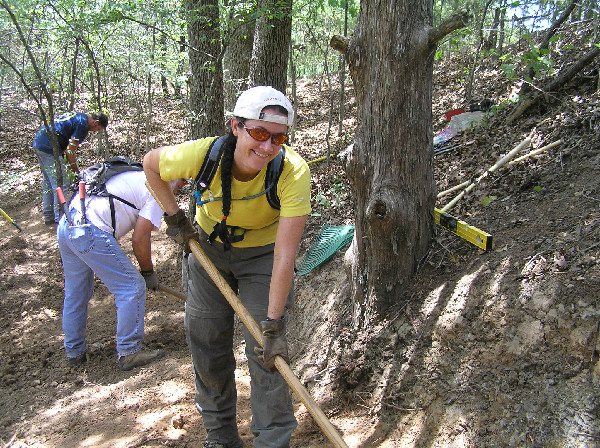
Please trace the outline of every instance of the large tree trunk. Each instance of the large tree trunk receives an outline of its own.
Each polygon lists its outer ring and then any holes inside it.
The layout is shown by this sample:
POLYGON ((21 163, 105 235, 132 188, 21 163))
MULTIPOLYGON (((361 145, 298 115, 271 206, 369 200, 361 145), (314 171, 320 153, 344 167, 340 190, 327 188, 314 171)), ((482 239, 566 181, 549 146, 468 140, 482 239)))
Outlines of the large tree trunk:
POLYGON ((287 69, 290 43, 291 39, 291 18, 292 0, 258 0, 258 17, 255 29, 253 50, 250 67, 250 82, 251 86, 262 85, 270 85, 285 93, 287 85, 287 69))
POLYGON ((218 0, 186 0, 189 48, 189 60, 191 72, 189 92, 190 104, 190 109, 192 113, 191 134, 192 139, 213 135, 218 135, 224 132, 223 96, 222 55, 219 28, 219 13, 218 0))
MULTIPOLYGON (((347 57, 356 92, 358 121, 353 150, 347 165, 347 173, 356 196, 355 221, 355 236, 346 259, 350 266, 355 326, 366 326, 400 298, 401 287, 408 281, 427 251, 434 232, 434 209, 436 198, 436 188, 433 174, 432 125, 431 101, 432 97, 433 55, 437 44, 449 29, 447 21, 437 29, 432 28, 432 1, 385 0, 376 3, 363 0, 357 26, 345 53, 347 57)), ((334 48, 339 49, 332 40, 334 48)))
POLYGON ((250 69, 250 60, 253 50, 254 30, 256 22, 251 15, 239 13, 238 9, 246 9, 247 5, 243 2, 238 2, 230 6, 229 21, 229 30, 226 49, 224 55, 224 102, 226 111, 233 111, 236 100, 240 93, 248 88, 248 80, 250 69))

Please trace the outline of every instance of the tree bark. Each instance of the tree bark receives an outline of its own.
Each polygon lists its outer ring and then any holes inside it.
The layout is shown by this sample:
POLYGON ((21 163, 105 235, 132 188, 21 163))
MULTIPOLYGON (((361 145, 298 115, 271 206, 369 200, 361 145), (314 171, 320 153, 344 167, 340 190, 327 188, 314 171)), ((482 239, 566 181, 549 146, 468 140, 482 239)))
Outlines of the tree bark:
MULTIPOLYGON (((433 174, 432 123, 432 95, 433 57, 438 43, 451 27, 432 28, 433 4, 429 1, 387 0, 376 3, 363 0, 356 29, 345 52, 356 91, 358 124, 352 152, 345 167, 356 198, 355 219, 355 236, 346 258, 352 291, 354 310, 353 322, 358 327, 366 326, 380 317, 390 305, 397 302, 402 287, 409 279, 428 250, 434 231, 434 209, 436 198, 436 188, 433 174)), ((344 48, 346 41, 338 36, 332 43, 333 48, 344 48)))
POLYGON ((285 93, 287 85, 287 67, 291 37, 291 29, 292 19, 291 14, 292 0, 258 0, 258 17, 256 24, 254 36, 253 51, 250 66, 250 86, 269 85, 285 93))
POLYGON ((225 128, 223 104, 222 50, 219 29, 219 9, 217 0, 186 0, 186 7, 188 28, 189 52, 189 60, 191 72, 189 98, 192 115, 191 130, 191 138, 195 139, 203 137, 222 134, 225 128))
POLYGON ((237 7, 242 5, 242 10, 246 9, 247 5, 243 2, 239 2, 230 6, 229 23, 229 32, 224 57, 224 103, 226 111, 233 111, 236 100, 240 93, 248 88, 248 80, 250 69, 250 61, 253 49, 254 31, 256 20, 250 15, 237 11, 237 7))

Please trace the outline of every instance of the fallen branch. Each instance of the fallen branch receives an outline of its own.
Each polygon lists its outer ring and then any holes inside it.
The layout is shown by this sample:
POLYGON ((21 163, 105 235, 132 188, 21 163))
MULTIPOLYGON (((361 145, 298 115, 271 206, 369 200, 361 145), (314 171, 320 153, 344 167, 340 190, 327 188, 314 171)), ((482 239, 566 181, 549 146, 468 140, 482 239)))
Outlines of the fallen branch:
POLYGON ((563 143, 562 139, 557 141, 536 150, 532 151, 531 152, 527 154, 510 161, 509 164, 511 166, 516 164, 531 157, 539 154, 547 150, 559 145, 563 143))
POLYGON ((466 181, 462 183, 442 192, 438 193, 437 198, 440 198, 448 194, 452 193, 465 187, 469 185, 471 181, 466 181))
MULTIPOLYGON (((555 79, 546 85, 543 89, 544 93, 556 91, 563 86, 569 81, 587 65, 597 57, 600 55, 600 48, 593 44, 593 48, 578 61, 572 65, 560 71, 555 79)), ((505 123, 509 125, 512 123, 519 117, 530 107, 537 103, 544 95, 531 93, 522 97, 523 98, 519 103, 517 107, 509 117, 505 123)))
POLYGON ((496 162, 492 167, 487 170, 482 174, 474 181, 469 184, 464 190, 445 206, 440 209, 444 212, 448 210, 456 204, 463 196, 467 194, 474 189, 476 185, 484 179, 488 174, 493 173, 506 164, 513 158, 516 156, 516 155, 522 148, 531 143, 531 139, 529 137, 519 144, 507 154, 496 162))

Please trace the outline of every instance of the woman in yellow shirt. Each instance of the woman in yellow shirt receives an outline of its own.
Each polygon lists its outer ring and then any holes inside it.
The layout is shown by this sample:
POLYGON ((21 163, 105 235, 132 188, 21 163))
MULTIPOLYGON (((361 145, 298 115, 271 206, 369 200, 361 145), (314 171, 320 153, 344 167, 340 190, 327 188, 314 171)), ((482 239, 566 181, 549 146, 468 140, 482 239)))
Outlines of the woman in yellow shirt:
POLYGON ((195 238, 256 321, 261 322, 264 349, 255 349, 258 345, 245 327, 246 351, 251 379, 252 429, 255 447, 287 447, 293 430, 297 425, 287 384, 274 367, 274 356, 280 355, 287 359, 288 353, 285 331, 286 310, 293 304, 293 277, 296 252, 310 211, 310 174, 307 164, 292 148, 285 146, 288 130, 294 121, 294 112, 290 102, 282 93, 268 86, 258 86, 243 92, 237 100, 230 123, 231 129, 223 145, 223 153, 216 173, 198 203, 193 226, 176 202, 167 182, 179 178, 197 178, 210 146, 216 136, 157 149, 145 155, 144 166, 148 182, 165 209, 168 232, 188 252, 185 321, 186 335, 194 366, 197 407, 201 412, 207 433, 205 448, 242 448, 236 422, 235 360, 233 350, 233 310, 189 249, 189 237, 195 238), (270 185, 266 178, 268 164, 284 149, 283 168, 276 185, 270 185), (276 187, 281 208, 275 209, 269 204, 265 192, 276 187))

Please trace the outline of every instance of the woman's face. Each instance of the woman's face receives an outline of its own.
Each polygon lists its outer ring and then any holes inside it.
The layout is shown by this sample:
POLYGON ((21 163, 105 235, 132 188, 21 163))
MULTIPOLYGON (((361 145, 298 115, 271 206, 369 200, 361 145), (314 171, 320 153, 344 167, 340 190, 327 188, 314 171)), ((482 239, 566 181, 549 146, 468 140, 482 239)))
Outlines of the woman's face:
MULTIPOLYGON (((237 142, 234 156, 233 173, 234 177, 241 181, 248 181, 252 179, 271 161, 275 158, 281 149, 281 145, 274 145, 271 138, 262 142, 255 139, 249 134, 246 128, 262 128, 272 134, 285 134, 287 131, 287 126, 283 124, 267 122, 259 120, 246 120, 240 128, 239 121, 234 117, 231 122, 233 133, 237 138, 237 142)), ((275 113, 273 110, 268 113, 275 113)))

